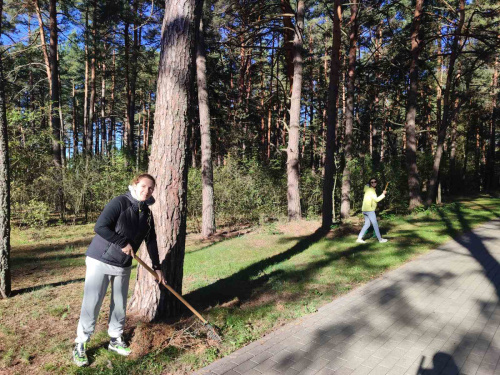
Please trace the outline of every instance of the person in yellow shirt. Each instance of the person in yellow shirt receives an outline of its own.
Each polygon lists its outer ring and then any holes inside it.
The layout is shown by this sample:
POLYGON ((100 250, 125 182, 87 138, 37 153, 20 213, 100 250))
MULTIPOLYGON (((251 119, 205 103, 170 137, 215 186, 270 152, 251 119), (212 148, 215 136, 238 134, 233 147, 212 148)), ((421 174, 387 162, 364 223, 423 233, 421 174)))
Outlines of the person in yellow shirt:
POLYGON ((368 185, 364 186, 364 197, 362 207, 362 211, 364 216, 365 222, 363 227, 358 236, 356 243, 366 243, 362 238, 370 226, 373 225, 374 231, 380 243, 387 242, 387 240, 381 237, 377 221, 375 212, 377 205, 377 203, 384 199, 387 193, 384 189, 382 195, 378 196, 375 189, 377 185, 377 181, 375 178, 371 178, 368 185))

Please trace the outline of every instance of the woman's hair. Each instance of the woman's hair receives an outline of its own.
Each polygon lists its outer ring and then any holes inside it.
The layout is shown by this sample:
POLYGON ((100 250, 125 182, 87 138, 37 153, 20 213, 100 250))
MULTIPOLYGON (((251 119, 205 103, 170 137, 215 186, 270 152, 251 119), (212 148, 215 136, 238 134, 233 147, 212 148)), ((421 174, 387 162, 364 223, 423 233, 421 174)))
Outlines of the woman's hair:
POLYGON ((147 173, 142 173, 144 174, 140 174, 133 178, 132 182, 131 180, 131 185, 136 185, 141 179, 146 178, 150 179, 154 184, 156 187, 156 181, 154 177, 147 173))
POLYGON ((373 179, 374 180, 378 182, 378 179, 375 177, 371 177, 368 182, 369 185, 373 179))

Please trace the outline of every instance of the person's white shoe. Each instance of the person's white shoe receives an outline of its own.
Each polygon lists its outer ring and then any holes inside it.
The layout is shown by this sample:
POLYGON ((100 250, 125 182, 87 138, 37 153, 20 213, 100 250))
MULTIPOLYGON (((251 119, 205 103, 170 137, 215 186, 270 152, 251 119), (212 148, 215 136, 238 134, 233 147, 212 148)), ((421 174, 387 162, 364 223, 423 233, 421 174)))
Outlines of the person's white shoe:
POLYGON ((358 243, 367 243, 362 239, 359 238, 355 241, 358 243))
POLYGON ((388 240, 383 238, 379 240, 380 243, 384 243, 389 241, 388 240))

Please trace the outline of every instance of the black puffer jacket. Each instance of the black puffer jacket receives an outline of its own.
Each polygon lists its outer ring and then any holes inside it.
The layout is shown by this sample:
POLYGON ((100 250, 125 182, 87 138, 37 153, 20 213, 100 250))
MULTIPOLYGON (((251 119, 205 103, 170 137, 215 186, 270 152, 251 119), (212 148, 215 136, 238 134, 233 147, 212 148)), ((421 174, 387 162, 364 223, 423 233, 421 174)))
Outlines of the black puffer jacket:
POLYGON ((154 198, 150 197, 147 201, 141 202, 135 199, 129 191, 125 194, 117 197, 110 201, 105 207, 98 219, 94 228, 96 235, 93 239, 86 253, 87 256, 108 264, 121 267, 127 267, 131 265, 132 261, 132 257, 123 253, 122 249, 129 243, 132 247, 135 254, 144 240, 146 241, 147 249, 153 264, 153 269, 159 269, 160 267, 153 216, 148 206, 154 203, 154 198))

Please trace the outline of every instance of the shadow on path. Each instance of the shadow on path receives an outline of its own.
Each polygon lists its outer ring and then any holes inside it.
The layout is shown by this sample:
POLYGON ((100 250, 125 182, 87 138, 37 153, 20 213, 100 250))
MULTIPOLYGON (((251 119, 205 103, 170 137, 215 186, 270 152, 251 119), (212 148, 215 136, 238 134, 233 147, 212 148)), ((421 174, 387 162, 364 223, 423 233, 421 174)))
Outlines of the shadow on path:
POLYGON ((446 353, 441 352, 437 352, 433 357, 432 361, 433 367, 431 368, 423 368, 422 366, 426 356, 422 356, 420 364, 418 371, 416 375, 438 375, 443 374, 443 371, 446 367, 446 374, 455 375, 453 374, 459 375, 459 369, 452 356, 446 353))
POLYGON ((483 239, 473 232, 471 227, 465 218, 461 210, 459 205, 456 205, 453 210, 457 216, 462 230, 464 234, 461 235, 459 231, 454 228, 453 224, 442 209, 437 210, 439 214, 446 226, 449 233, 453 236, 454 240, 469 251, 470 253, 482 267, 485 275, 495 288, 497 296, 500 298, 500 279, 497 275, 500 269, 500 265, 496 259, 492 256, 484 244, 483 239))

